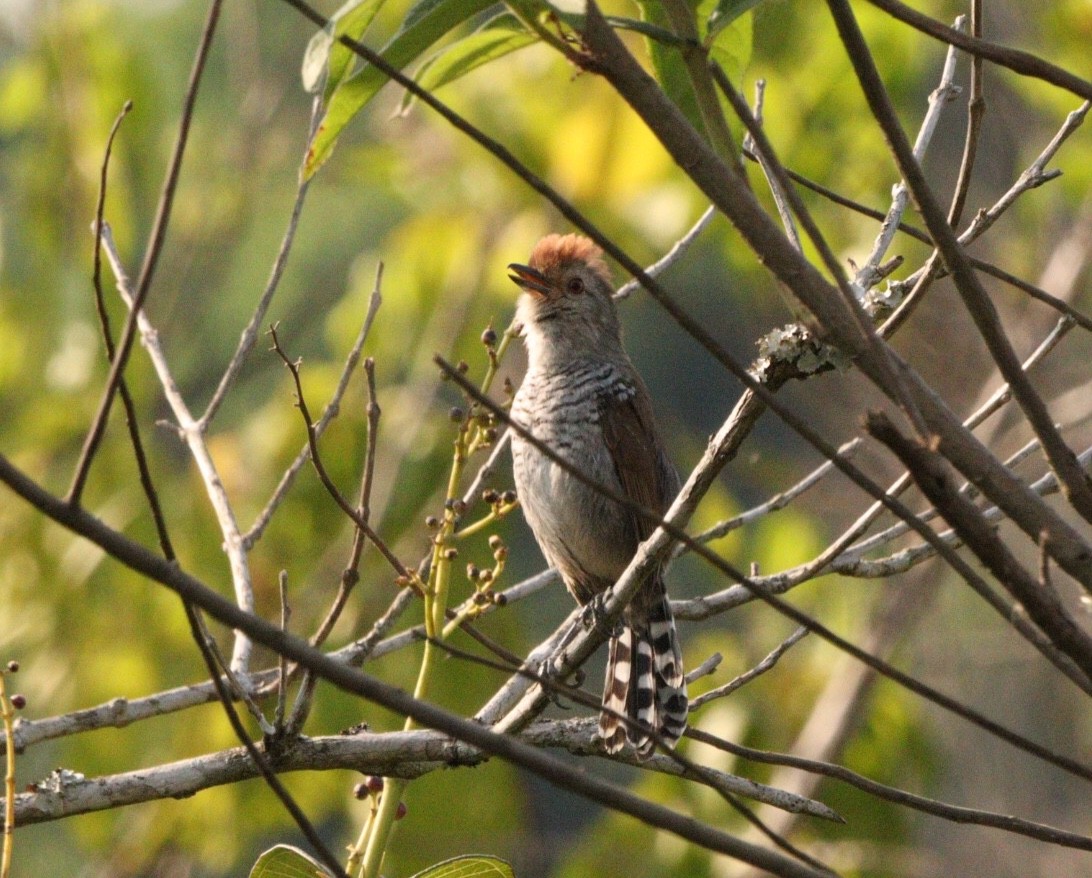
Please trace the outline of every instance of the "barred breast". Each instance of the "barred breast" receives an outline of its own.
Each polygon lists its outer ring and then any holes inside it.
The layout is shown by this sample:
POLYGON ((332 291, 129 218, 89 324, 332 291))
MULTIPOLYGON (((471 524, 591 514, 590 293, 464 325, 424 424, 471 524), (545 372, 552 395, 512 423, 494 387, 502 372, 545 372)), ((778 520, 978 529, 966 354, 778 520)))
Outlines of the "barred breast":
MULTIPOLYGON (((547 560, 559 569, 570 591, 581 603, 610 586, 625 567, 638 543, 629 519, 615 503, 578 479, 517 434, 512 441, 516 488, 527 519, 547 560)), ((530 371, 513 402, 512 417, 535 437, 594 480, 620 493, 621 487, 610 453, 597 426, 604 396, 628 400, 636 391, 634 384, 613 364, 578 362, 554 372, 530 371)))

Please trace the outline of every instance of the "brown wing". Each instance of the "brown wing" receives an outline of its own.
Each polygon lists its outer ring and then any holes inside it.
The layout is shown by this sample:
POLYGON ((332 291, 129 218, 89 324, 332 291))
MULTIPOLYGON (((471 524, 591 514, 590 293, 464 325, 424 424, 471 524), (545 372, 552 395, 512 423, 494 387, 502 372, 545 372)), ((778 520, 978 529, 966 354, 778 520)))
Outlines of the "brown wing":
MULTIPOLYGON (((603 398, 600 411, 600 423, 606 445, 611 455, 616 473, 624 495, 634 501, 659 513, 665 512, 677 493, 679 486, 678 476, 667 458, 657 433, 648 393, 639 378, 635 377, 633 387, 635 392, 627 396, 611 395, 603 398)), ((636 537, 635 545, 649 536, 656 527, 653 523, 634 513, 627 513, 632 521, 632 530, 636 537)))

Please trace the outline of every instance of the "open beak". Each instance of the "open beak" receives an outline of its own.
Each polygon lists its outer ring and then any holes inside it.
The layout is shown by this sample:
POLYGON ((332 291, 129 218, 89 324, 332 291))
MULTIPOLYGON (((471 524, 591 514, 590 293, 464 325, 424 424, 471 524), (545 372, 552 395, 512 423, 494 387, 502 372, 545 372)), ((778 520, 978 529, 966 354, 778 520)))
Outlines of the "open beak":
POLYGON ((508 265, 508 269, 512 272, 509 276, 512 281, 525 290, 529 292, 544 296, 550 295, 552 291, 545 276, 537 270, 527 265, 513 263, 508 265))

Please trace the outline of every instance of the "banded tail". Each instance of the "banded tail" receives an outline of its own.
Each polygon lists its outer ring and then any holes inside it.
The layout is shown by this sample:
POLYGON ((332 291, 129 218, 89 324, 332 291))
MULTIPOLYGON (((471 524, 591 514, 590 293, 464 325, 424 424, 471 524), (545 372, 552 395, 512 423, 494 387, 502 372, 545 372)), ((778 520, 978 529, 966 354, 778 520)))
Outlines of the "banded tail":
MULTIPOLYGON (((644 622, 627 624, 610 642, 603 697, 603 708, 616 712, 656 731, 669 746, 674 746, 685 730, 688 711, 687 693, 677 633, 667 596, 663 595, 649 606, 644 622)), ((655 749, 655 741, 638 727, 628 727, 619 718, 605 711, 600 715, 599 732, 607 752, 612 754, 621 750, 628 739, 636 749, 640 759, 648 758, 655 749)))

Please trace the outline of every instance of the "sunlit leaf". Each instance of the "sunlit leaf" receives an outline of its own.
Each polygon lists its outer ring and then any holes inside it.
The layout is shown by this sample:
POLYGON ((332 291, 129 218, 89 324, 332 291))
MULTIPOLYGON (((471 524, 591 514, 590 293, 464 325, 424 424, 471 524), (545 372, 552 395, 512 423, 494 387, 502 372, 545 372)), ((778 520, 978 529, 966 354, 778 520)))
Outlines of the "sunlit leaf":
POLYGON ((249 874, 249 878, 330 878, 330 872, 302 850, 288 845, 277 845, 261 854, 249 874))
POLYGON ((715 36, 707 46, 711 59, 716 61, 723 69, 729 80, 739 85, 750 61, 753 45, 753 16, 739 16, 730 22, 724 23, 716 32, 715 36))
MULTIPOLYGON (((509 13, 503 13, 487 21, 478 31, 437 53, 418 70, 415 78, 422 87, 432 91, 452 82, 477 68, 537 41, 537 36, 525 28, 516 16, 509 13)), ((413 95, 407 92, 402 104, 403 111, 407 110, 413 102, 413 95)))
POLYGON ((312 37, 305 52, 301 73, 305 90, 315 93, 325 83, 324 99, 328 100, 333 91, 351 68, 355 56, 351 49, 336 41, 343 35, 358 41, 364 34, 385 0, 348 0, 330 19, 327 26, 312 37))
POLYGON ((707 33, 712 36, 764 0, 718 0, 715 7, 709 15, 707 21, 707 33))
POLYGON ((513 870, 507 862, 495 857, 484 855, 467 855, 454 858, 434 865, 416 874, 413 878, 514 878, 513 870))
MULTIPOLYGON (((382 50, 381 55, 393 67, 403 69, 443 36, 493 4, 490 0, 422 0, 407 15, 402 28, 382 50)), ((310 178, 330 156, 341 133, 349 122, 372 100, 388 79, 387 75, 372 65, 365 65, 360 71, 337 85, 327 104, 326 112, 308 151, 303 170, 304 178, 310 178)))

